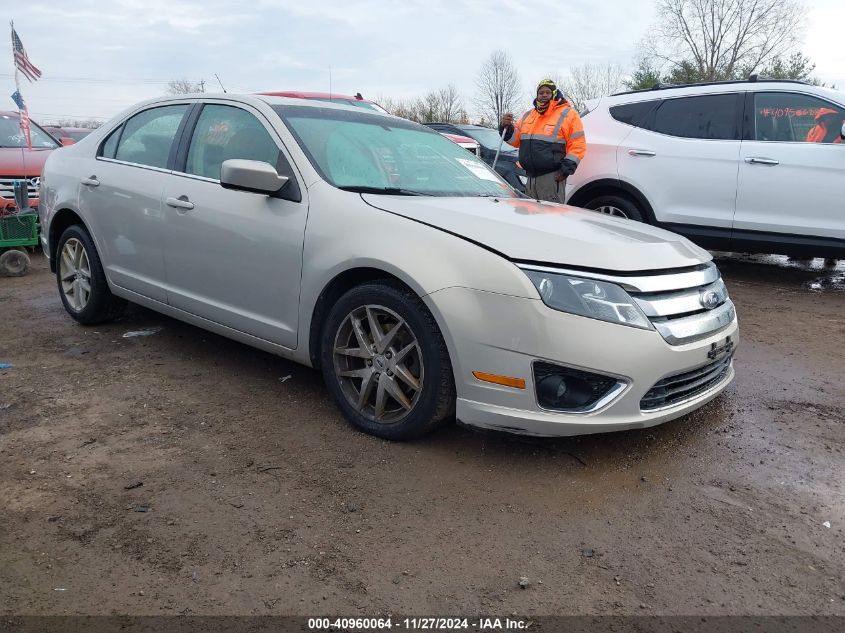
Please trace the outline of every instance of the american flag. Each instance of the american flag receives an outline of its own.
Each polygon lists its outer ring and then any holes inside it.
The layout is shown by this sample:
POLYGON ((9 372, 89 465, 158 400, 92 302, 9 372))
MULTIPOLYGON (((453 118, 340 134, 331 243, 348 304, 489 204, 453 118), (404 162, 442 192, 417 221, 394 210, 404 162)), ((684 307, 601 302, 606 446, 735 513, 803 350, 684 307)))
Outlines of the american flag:
POLYGON ((32 150, 31 129, 30 122, 28 114, 28 110, 25 108, 19 112, 19 119, 20 127, 25 136, 27 143, 28 149, 32 150))
POLYGON ((14 55, 14 62, 16 67, 31 83, 41 77, 41 71, 29 61, 27 54, 19 37, 13 27, 12 30, 12 39, 14 55))

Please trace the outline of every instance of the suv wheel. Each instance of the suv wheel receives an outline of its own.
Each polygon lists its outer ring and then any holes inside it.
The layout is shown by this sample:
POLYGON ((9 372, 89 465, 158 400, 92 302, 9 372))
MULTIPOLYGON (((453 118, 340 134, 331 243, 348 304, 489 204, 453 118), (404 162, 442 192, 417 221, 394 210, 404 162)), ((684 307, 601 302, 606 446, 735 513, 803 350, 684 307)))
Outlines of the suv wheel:
POLYGON ((641 222, 645 222, 645 215, 640 207, 630 199, 624 196, 616 194, 610 194, 597 197, 589 201, 585 206, 585 208, 609 215, 615 217, 625 218, 641 222))
POLYGON ((344 415, 354 426, 368 433, 390 440, 406 440, 419 437, 438 427, 454 413, 455 389, 450 360, 443 337, 433 317, 423 302, 411 291, 388 282, 373 282, 351 289, 334 304, 327 318, 321 341, 321 367, 326 384, 344 415))
POLYGON ((127 302, 111 293, 97 252, 91 237, 83 227, 76 225, 67 228, 58 241, 56 273, 60 296, 66 310, 78 322, 86 325, 107 322, 115 319, 122 315, 127 302))

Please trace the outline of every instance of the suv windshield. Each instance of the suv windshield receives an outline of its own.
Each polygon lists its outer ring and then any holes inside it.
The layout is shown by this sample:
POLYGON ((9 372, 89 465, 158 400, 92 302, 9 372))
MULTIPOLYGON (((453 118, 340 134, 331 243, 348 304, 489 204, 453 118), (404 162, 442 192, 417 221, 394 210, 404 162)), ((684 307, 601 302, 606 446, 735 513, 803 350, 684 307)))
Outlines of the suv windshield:
POLYGON ((461 147, 437 133, 422 126, 402 119, 346 110, 283 105, 273 107, 293 134, 313 165, 327 182, 339 188, 365 190, 372 193, 412 193, 435 196, 485 196, 516 197, 515 192, 481 161, 461 147))
MULTIPOLYGON (((26 136, 20 126, 19 117, 16 115, 0 115, 0 148, 27 148, 26 136)), ((45 132, 38 126, 34 123, 30 121, 31 131, 30 135, 33 149, 54 149, 59 146, 50 135, 45 132)))
MULTIPOLYGON (((475 140, 486 149, 496 151, 499 147, 501 140, 499 133, 495 130, 490 128, 473 127, 469 126, 456 126, 460 129, 468 136, 475 140)), ((501 146, 502 153, 516 153, 517 149, 505 142, 501 146)))

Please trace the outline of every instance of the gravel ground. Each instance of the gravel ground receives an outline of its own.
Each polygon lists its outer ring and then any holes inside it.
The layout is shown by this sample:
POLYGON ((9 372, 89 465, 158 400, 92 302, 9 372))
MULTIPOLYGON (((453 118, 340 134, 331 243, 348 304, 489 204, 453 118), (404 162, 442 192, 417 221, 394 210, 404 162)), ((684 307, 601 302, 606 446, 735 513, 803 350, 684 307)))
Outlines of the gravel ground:
POLYGON ((0 280, 0 362, 14 365, 0 374, 0 614, 440 614, 845 614, 845 487, 843 451, 845 406, 845 265, 719 255, 719 263, 741 317, 741 344, 736 357, 737 380, 724 394, 691 416, 645 431, 551 440, 492 435, 453 426, 415 443, 391 444, 357 432, 343 422, 316 372, 137 307, 120 322, 93 328, 80 327, 64 313, 45 259, 38 256, 28 277, 0 280), (153 335, 124 338, 126 332, 150 329, 153 335))

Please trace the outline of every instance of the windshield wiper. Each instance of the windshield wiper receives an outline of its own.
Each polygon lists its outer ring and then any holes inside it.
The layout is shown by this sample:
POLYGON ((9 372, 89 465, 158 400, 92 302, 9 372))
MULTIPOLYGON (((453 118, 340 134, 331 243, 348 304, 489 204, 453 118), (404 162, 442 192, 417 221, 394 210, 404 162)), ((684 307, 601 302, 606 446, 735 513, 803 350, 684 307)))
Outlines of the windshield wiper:
POLYGON ((429 194, 401 188, 391 187, 380 187, 357 185, 350 185, 346 186, 339 186, 338 188, 342 190, 360 193, 368 193, 386 195, 426 196, 431 194, 429 194))

